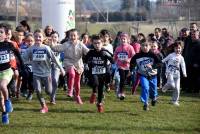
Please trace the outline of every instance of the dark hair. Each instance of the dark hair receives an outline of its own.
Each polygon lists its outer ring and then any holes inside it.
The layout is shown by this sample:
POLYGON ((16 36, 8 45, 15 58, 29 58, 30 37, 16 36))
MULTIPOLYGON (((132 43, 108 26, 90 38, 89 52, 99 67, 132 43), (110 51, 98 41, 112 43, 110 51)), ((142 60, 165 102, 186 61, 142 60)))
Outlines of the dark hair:
POLYGON ((86 35, 90 36, 89 35, 88 33, 84 33, 81 35, 81 39, 84 39, 82 38, 86 35))
POLYGON ((99 34, 96 34, 92 35, 91 39, 92 41, 95 40, 101 40, 101 38, 99 34))
POLYGON ((178 40, 177 39, 173 45, 174 49, 175 48, 179 46, 183 49, 184 47, 183 43, 184 44, 182 41, 178 40))
POLYGON ((6 34, 7 34, 9 29, 8 28, 8 24, 6 23, 0 23, 0 28, 3 28, 6 34))
POLYGON ((131 39, 133 42, 137 42, 138 41, 137 36, 133 35, 131 35, 131 39))
POLYGON ((21 26, 17 26, 15 30, 18 32, 23 32, 24 33, 25 32, 23 27, 21 26))
MULTIPOLYGON (((138 33, 138 36, 142 36, 144 38, 141 40, 145 40, 146 42, 146 38, 144 34, 142 33, 138 33)), ((140 39, 139 41, 141 41, 140 39)))
POLYGON ((27 27, 27 29, 30 33, 31 29, 29 25, 26 20, 22 20, 20 23, 23 27, 27 27))
POLYGON ((104 29, 103 28, 100 32, 100 35, 105 36, 107 33, 110 37, 110 32, 108 30, 104 29))
POLYGON ((79 31, 75 28, 68 30, 71 32, 77 32, 79 31))
POLYGON ((148 44, 146 40, 144 39, 143 38, 140 42, 141 46, 143 46, 147 44, 148 44))
POLYGON ((55 34, 57 34, 59 38, 59 34, 57 31, 52 31, 50 35, 55 34))

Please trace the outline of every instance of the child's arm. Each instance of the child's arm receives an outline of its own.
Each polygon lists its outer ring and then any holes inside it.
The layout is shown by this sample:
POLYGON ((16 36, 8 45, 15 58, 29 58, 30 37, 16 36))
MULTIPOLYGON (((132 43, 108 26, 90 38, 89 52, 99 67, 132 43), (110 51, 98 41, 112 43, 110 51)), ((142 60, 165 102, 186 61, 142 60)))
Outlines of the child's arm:
POLYGON ((58 60, 57 61, 56 57, 50 47, 47 46, 47 49, 50 55, 50 57, 55 64, 56 62, 57 67, 58 66, 60 70, 62 75, 64 76, 65 74, 65 72, 62 66, 58 60))
POLYGON ((184 77, 187 77, 186 68, 185 62, 183 57, 181 57, 181 62, 180 63, 183 74, 184 77))
POLYGON ((130 71, 132 71, 135 66, 136 66, 136 55, 132 57, 130 61, 130 71))
POLYGON ((56 45, 51 47, 52 50, 56 52, 64 52, 65 51, 65 47, 67 44, 66 43, 68 42, 65 43, 61 45, 56 45))
POLYGON ((162 62, 163 63, 167 62, 170 58, 170 55, 169 55, 163 59, 162 62))
POLYGON ((82 44, 82 51, 83 55, 86 55, 89 51, 89 49, 85 46, 87 45, 82 44))

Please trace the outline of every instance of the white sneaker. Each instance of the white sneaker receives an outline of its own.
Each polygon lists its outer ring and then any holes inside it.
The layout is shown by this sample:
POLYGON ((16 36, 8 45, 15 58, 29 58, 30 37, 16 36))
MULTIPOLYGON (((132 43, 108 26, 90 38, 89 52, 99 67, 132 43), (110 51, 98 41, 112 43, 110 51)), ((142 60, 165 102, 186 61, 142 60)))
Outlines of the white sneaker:
POLYGON ((179 106, 180 105, 177 101, 175 102, 171 102, 174 104, 172 105, 179 106))
POLYGON ((167 90, 167 88, 162 88, 162 92, 165 93, 167 90))

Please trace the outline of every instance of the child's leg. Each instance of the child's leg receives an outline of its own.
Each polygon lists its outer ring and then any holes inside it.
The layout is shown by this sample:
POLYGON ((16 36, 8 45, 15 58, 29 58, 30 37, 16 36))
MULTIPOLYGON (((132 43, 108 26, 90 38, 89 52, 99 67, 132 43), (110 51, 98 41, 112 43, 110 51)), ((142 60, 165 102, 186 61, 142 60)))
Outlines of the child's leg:
POLYGON ((52 92, 52 80, 51 75, 47 77, 43 77, 42 80, 44 84, 45 88, 45 90, 46 94, 50 96, 51 98, 52 92))
POLYGON ((76 96, 80 96, 80 84, 81 74, 78 74, 76 71, 75 73, 75 82, 74 80, 75 93, 76 96))
POLYGON ((75 74, 75 78, 74 82, 75 94, 75 98, 78 104, 83 104, 83 103, 80 96, 80 86, 81 74, 78 74, 76 71, 75 74))
POLYGON ((120 99, 123 100, 125 96, 124 93, 124 87, 126 78, 128 74, 128 70, 125 70, 119 69, 120 81, 120 90, 119 90, 121 95, 120 99))
POLYGON ((90 83, 94 84, 92 86, 92 93, 90 97, 90 103, 93 104, 96 102, 96 95, 99 83, 98 76, 96 75, 92 75, 90 80, 93 81, 90 83))
POLYGON ((102 103, 103 97, 103 90, 105 81, 104 83, 105 79, 106 78, 102 76, 98 76, 99 85, 98 86, 98 95, 97 102, 98 104, 102 103))
POLYGON ((7 69, 9 70, 6 70, 2 72, 0 72, 0 90, 3 95, 5 106, 5 111, 8 112, 12 112, 13 110, 12 104, 9 98, 8 87, 7 89, 8 84, 11 80, 13 75, 13 71, 11 69, 7 69))
POLYGON ((117 97, 121 97, 119 96, 120 90, 119 92, 120 88, 120 76, 118 75, 116 75, 114 79, 115 80, 114 84, 115 82, 115 88, 117 97))
POLYGON ((8 100, 9 99, 8 88, 7 90, 8 81, 4 79, 2 80, 0 80, 0 89, 3 95, 4 99, 4 100, 8 100))
POLYGON ((103 94, 103 90, 105 83, 104 85, 105 81, 105 77, 101 76, 98 76, 99 85, 98 86, 98 91, 97 106, 98 112, 102 113, 103 111, 104 113, 103 102, 102 104, 103 98, 104 95, 103 94))
POLYGON ((40 90, 42 90, 41 85, 41 78, 37 76, 33 76, 33 82, 34 88, 36 91, 37 97, 42 107, 44 106, 45 102, 45 101, 42 95, 42 91, 40 90))
POLYGON ((145 104, 143 105, 148 105, 149 91, 149 81, 146 77, 142 76, 140 76, 140 80, 142 89, 141 96, 141 101, 145 104))
POLYGON ((172 100, 174 102, 178 102, 179 101, 180 89, 180 78, 176 78, 174 79, 175 87, 173 91, 172 100))
POLYGON ((75 79, 75 71, 73 67, 72 67, 67 70, 68 76, 68 96, 71 97, 73 96, 73 90, 75 79))
POLYGON ((149 92, 150 94, 150 98, 152 99, 151 104, 152 106, 156 106, 155 105, 157 101, 158 94, 157 87, 157 76, 155 76, 150 79, 152 80, 149 80, 149 84, 150 88, 149 92))
POLYGON ((56 93, 58 86, 58 81, 60 74, 60 70, 58 69, 52 69, 52 76, 51 74, 52 78, 52 91, 51 98, 51 102, 55 102, 56 93))
POLYGON ((138 73, 136 73, 136 75, 134 83, 132 89, 132 94, 135 94, 136 90, 139 85, 140 81, 140 74, 138 73))
POLYGON ((167 78, 167 83, 163 86, 162 91, 165 92, 169 89, 171 88, 172 89, 176 88, 175 87, 173 76, 174 75, 168 75, 167 78))
POLYGON ((0 96, 1 104, 0 102, 1 111, 4 112, 5 112, 4 97, 1 91, 0 92, 0 96))

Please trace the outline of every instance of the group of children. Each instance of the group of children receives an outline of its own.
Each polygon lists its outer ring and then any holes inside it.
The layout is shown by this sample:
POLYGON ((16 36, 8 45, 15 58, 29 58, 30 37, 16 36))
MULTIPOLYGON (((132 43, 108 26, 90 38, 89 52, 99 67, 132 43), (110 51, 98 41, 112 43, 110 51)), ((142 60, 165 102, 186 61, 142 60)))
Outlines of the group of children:
MULTIPOLYGON (((9 124, 8 113, 13 111, 12 103, 9 98, 9 95, 7 87, 11 80, 15 69, 11 70, 10 55, 14 54, 17 62, 19 73, 18 78, 25 86, 23 87, 29 89, 27 98, 31 98, 34 90, 41 105, 40 113, 48 113, 48 107, 43 96, 42 91, 43 85, 46 93, 50 96, 50 104, 56 104, 56 93, 58 86, 59 75, 67 76, 67 83, 68 87, 67 94, 68 97, 73 97, 78 104, 83 104, 80 94, 81 82, 81 76, 84 71, 83 58, 88 67, 88 75, 87 75, 92 87, 92 92, 89 102, 97 105, 98 112, 104 112, 103 102, 104 94, 104 86, 108 91, 111 85, 114 73, 118 72, 118 85, 116 85, 116 91, 117 97, 121 100, 125 100, 125 90, 124 86, 127 79, 131 74, 131 72, 135 71, 136 77, 135 82, 141 84, 141 100, 144 104, 143 109, 148 111, 149 107, 149 98, 151 98, 151 103, 153 107, 156 104, 158 95, 157 86, 157 76, 159 76, 159 69, 166 65, 166 73, 167 81, 162 90, 164 93, 169 88, 174 90, 172 100, 173 104, 179 105, 180 85, 180 66, 185 77, 187 77, 184 59, 181 55, 181 52, 183 48, 182 43, 177 41, 173 43, 174 51, 165 58, 163 59, 159 58, 158 53, 158 43, 154 40, 148 41, 143 39, 138 43, 132 43, 131 45, 129 34, 122 32, 118 35, 118 44, 114 51, 111 42, 110 34, 108 30, 103 30, 98 34, 92 35, 90 45, 88 45, 88 42, 83 42, 79 40, 78 30, 74 29, 70 29, 68 40, 61 44, 59 44, 59 35, 55 30, 50 33, 48 41, 44 45, 44 40, 45 36, 42 29, 38 29, 32 34, 28 33, 23 43, 19 44, 19 51, 14 47, 12 43, 6 40, 8 35, 8 27, 4 24, 0 24, 0 86, 2 115, 2 124, 9 124), (63 63, 60 62, 60 54, 64 52, 63 63), (111 71, 112 67, 111 65, 115 65, 116 68, 114 72, 111 71)), ((133 84, 135 89, 138 87, 133 84)))

